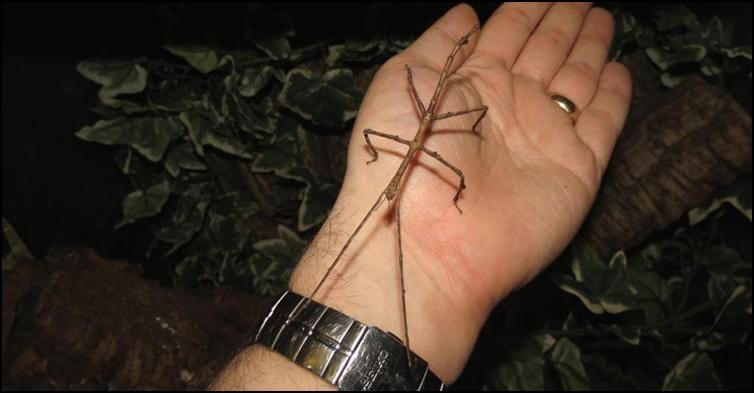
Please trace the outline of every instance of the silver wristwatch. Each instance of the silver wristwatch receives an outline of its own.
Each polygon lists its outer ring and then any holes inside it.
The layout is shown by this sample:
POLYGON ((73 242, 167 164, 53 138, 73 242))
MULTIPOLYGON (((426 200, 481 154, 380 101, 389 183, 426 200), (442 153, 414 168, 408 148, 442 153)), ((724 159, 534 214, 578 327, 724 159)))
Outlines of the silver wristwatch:
POLYGON ((294 320, 289 319, 295 309, 305 303, 306 298, 287 290, 276 302, 262 323, 255 337, 255 342, 270 348, 343 390, 444 390, 445 385, 429 368, 427 362, 411 352, 411 366, 409 370, 405 347, 397 337, 372 326, 367 326, 334 309, 327 307, 312 300, 300 310, 294 320))

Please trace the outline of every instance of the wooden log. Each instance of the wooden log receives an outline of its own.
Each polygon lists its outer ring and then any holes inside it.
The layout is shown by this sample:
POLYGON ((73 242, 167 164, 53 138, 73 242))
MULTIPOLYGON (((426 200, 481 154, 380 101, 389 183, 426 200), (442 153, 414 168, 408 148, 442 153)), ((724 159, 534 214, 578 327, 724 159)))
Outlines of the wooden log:
POLYGON ((52 251, 46 261, 37 261, 21 264, 3 276, 3 331, 8 323, 12 325, 11 334, 3 346, 3 389, 46 389, 62 390, 85 389, 203 389, 229 358, 252 334, 260 317, 267 307, 261 299, 227 289, 189 293, 162 287, 157 282, 141 278, 139 269, 124 261, 103 260, 89 248, 59 248, 52 251), (14 320, 6 320, 6 306, 15 309, 14 320), (6 305, 6 298, 15 299, 15 303, 6 305))
POLYGON ((615 251, 636 245, 649 235, 666 227, 683 217, 687 211, 703 202, 720 187, 731 183, 740 175, 751 170, 751 116, 731 97, 718 91, 699 77, 693 76, 677 87, 663 94, 646 99, 639 107, 635 107, 630 115, 623 133, 617 144, 596 202, 580 232, 576 244, 591 246, 602 258, 609 257, 615 251))

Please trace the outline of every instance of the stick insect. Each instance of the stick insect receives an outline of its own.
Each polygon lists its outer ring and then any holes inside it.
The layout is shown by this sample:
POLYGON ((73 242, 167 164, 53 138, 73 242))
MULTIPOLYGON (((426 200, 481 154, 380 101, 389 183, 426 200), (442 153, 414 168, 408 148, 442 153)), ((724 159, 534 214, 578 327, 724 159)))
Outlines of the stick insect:
POLYGON ((413 139, 409 140, 393 135, 371 129, 364 129, 363 134, 372 158, 367 164, 374 162, 378 159, 378 153, 370 139, 370 135, 386 138, 408 146, 408 150, 395 174, 387 186, 379 195, 374 204, 345 243, 333 262, 305 302, 294 310, 289 320, 294 320, 298 315, 300 309, 305 309, 313 297, 320 289, 354 239, 371 216, 385 200, 389 202, 395 199, 395 209, 398 241, 402 304, 403 308, 403 325, 406 343, 406 352, 410 368, 411 362, 406 306, 401 230, 400 219, 400 197, 402 189, 403 177, 410 163, 417 152, 421 151, 436 159, 457 174, 460 179, 458 189, 453 199, 453 203, 460 213, 462 212, 457 203, 461 192, 466 188, 464 175, 461 170, 446 160, 437 152, 426 148, 423 144, 427 132, 434 121, 477 112, 482 112, 471 128, 472 133, 479 136, 477 128, 489 108, 483 105, 478 107, 458 111, 435 114, 437 104, 444 90, 447 78, 451 75, 450 69, 455 57, 462 47, 467 44, 470 36, 480 29, 479 25, 475 25, 473 29, 459 39, 447 59, 429 104, 426 109, 418 94, 413 79, 411 68, 406 63, 407 80, 413 100, 421 115, 420 125, 413 139))

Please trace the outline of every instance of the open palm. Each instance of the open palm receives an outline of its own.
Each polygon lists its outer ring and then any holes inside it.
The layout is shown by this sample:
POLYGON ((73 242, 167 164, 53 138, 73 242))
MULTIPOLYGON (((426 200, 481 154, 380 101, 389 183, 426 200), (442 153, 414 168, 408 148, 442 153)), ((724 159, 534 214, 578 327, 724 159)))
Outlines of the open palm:
MULTIPOLYGON (((440 98, 436 114, 486 105, 489 109, 480 126, 481 138, 470 131, 480 112, 435 121, 424 145, 463 171, 468 187, 457 201, 463 215, 453 207, 453 197, 458 187, 458 176, 431 155, 420 152, 405 176, 401 196, 401 223, 407 257, 406 275, 423 275, 451 293, 463 293, 486 310, 511 290, 529 281, 563 250, 580 226, 597 193, 601 178, 626 117, 630 96, 630 79, 624 66, 606 61, 614 24, 609 13, 601 9, 590 9, 590 4, 563 5, 506 4, 496 11, 477 34, 473 35, 454 61, 444 94, 440 98), (575 122, 550 99, 551 93, 566 96, 581 109, 575 122), (421 256, 412 262, 411 254, 421 256)), ((407 50, 391 59, 377 73, 362 104, 351 141, 348 170, 344 189, 372 189, 375 196, 386 186, 405 154, 406 147, 384 138, 371 137, 381 156, 376 163, 365 165, 370 156, 360 130, 369 128, 411 140, 419 127, 420 113, 410 94, 404 65, 410 65, 419 96, 427 107, 447 57, 458 40, 478 22, 472 9, 462 4, 447 13, 407 50)))

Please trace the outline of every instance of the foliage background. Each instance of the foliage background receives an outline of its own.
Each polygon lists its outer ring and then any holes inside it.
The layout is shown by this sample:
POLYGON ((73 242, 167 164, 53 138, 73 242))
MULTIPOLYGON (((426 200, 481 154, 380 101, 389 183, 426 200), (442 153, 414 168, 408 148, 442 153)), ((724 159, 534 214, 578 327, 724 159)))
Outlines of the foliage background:
MULTIPOLYGON (((450 5, 376 5, 324 11, 300 5, 153 6, 125 11, 134 17, 129 23, 87 18, 91 31, 113 29, 112 22, 123 23, 129 45, 102 39, 98 49, 74 59, 78 73, 95 82, 84 89, 66 88, 67 94, 87 104, 94 114, 74 120, 75 127, 56 126, 57 138, 70 138, 73 129, 79 138, 115 146, 75 146, 91 167, 69 175, 59 191, 98 175, 96 186, 78 194, 88 211, 75 213, 66 227, 78 227, 82 216, 104 221, 95 237, 113 239, 103 252, 144 262, 150 276, 170 285, 188 287, 228 285, 267 296, 281 292, 294 262, 330 207, 342 176, 343 156, 324 167, 311 158, 344 146, 361 94, 376 66, 406 45, 450 5), (263 176, 266 192, 253 195, 217 179, 225 175, 210 169, 236 159, 251 163, 252 172, 263 176), (153 19, 142 28, 134 28, 136 19, 153 19)), ((618 253, 609 261, 599 261, 586 250, 573 250, 526 288, 505 301, 493 315, 457 387, 501 389, 736 388, 750 386, 751 327, 750 174, 719 196, 736 202, 713 211, 697 225, 681 222, 632 251, 618 253)), ((716 20, 708 7, 613 7, 618 25, 614 56, 642 50, 664 73, 659 83, 672 87, 684 76, 698 72, 735 95, 751 111, 750 37, 748 55, 739 35, 741 23, 725 15, 716 20)), ((3 192, 3 212, 21 231, 32 224, 6 205, 7 190, 3 192)), ((36 203, 54 205, 61 199, 48 192, 36 203)), ((482 19, 497 5, 474 4, 482 19)), ((37 180, 51 178, 49 165, 40 172, 37 180)), ((89 235, 84 229, 72 242, 85 242, 89 235)), ((24 65, 3 62, 3 80, 11 67, 24 65)), ((4 146, 3 186, 6 190, 7 168, 4 146)), ((53 237, 70 245, 72 237, 53 237)), ((41 240, 28 238, 31 247, 41 240)))

